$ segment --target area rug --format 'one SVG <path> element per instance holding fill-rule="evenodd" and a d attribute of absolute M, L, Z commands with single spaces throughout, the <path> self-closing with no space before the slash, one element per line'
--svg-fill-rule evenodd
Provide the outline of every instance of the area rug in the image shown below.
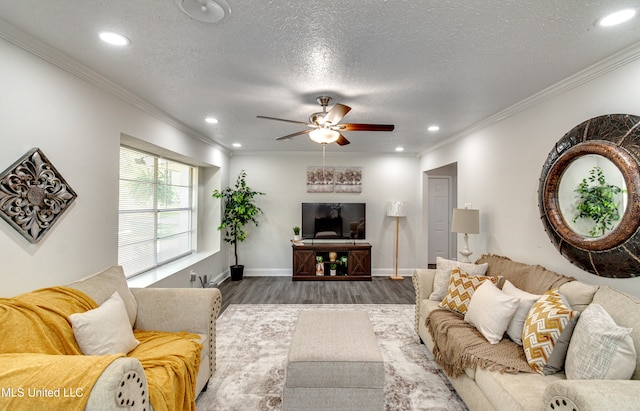
<path fill-rule="evenodd" d="M 414 329 L 414 306 L 405 304 L 331 305 L 286 305 L 281 304 L 263 305 L 235 305 L 231 304 L 217 320 L 217 370 L 209 382 L 207 391 L 200 394 L 196 402 L 198 411 L 222 410 L 229 411 L 266 410 L 281 410 L 285 363 L 298 314 L 303 310 L 364 310 L 368 313 L 379 343 L 385 365 L 386 376 L 385 387 L 385 410 L 468 410 L 465 406 L 425 346 L 420 344 Z"/>

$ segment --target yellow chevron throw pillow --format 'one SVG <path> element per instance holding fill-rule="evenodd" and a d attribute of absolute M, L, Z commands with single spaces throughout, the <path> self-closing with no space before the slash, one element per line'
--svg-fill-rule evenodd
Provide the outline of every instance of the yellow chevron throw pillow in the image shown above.
<path fill-rule="evenodd" d="M 579 313 L 573 310 L 556 288 L 545 293 L 531 308 L 524 325 L 522 337 L 524 351 L 528 362 L 533 370 L 543 375 L 549 375 L 559 372 L 563 367 L 570 339 Z"/>
<path fill-rule="evenodd" d="M 495 284 L 499 281 L 499 277 L 481 276 L 470 276 L 459 269 L 453 269 L 450 279 L 447 294 L 438 306 L 463 314 L 466 313 L 473 294 L 478 287 L 485 281 L 489 280 Z"/>

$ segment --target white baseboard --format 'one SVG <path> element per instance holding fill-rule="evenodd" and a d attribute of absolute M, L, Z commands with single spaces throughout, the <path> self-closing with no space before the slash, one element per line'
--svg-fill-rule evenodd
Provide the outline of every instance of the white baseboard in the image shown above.
<path fill-rule="evenodd" d="M 395 268 L 384 268 L 382 269 L 376 269 L 372 270 L 372 276 L 396 276 Z M 398 275 L 405 277 L 411 277 L 416 269 L 414 268 L 398 268 Z"/>
<path fill-rule="evenodd" d="M 249 269 L 245 268 L 244 273 L 244 277 L 260 277 L 264 276 L 281 277 L 292 277 L 292 268 L 253 268 Z M 382 269 L 376 269 L 372 270 L 372 276 L 378 277 L 395 276 L 395 268 L 384 268 Z M 227 270 L 211 280 L 210 283 L 217 285 L 230 277 L 230 272 Z M 398 268 L 398 275 L 406 277 L 406 276 L 411 277 L 416 268 Z"/>
<path fill-rule="evenodd" d="M 272 276 L 276 277 L 285 276 L 292 277 L 292 268 L 257 268 L 249 269 L 245 268 L 244 272 L 244 276 L 250 277 L 263 276 Z"/>

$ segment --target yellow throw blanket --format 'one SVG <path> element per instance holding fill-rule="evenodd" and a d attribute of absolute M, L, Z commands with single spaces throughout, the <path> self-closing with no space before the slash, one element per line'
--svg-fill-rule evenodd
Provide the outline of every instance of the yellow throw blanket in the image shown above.
<path fill-rule="evenodd" d="M 96 381 L 107 366 L 116 359 L 123 356 L 122 354 L 104 356 L 60 355 L 25 353 L 0 354 L 0 410 L 24 411 L 41 410 L 83 410 L 93 387 Z"/>
<path fill-rule="evenodd" d="M 93 385 L 108 365 L 123 354 L 100 356 L 84 356 L 77 344 L 68 318 L 70 314 L 82 312 L 98 307 L 96 303 L 84 293 L 67 287 L 52 287 L 31 292 L 7 299 L 0 299 L 0 410 L 23 410 L 46 409 L 84 410 Z M 135 330 L 134 334 L 140 345 L 126 355 L 138 359 L 143 366 L 149 387 L 150 402 L 156 411 L 175 410 L 195 410 L 195 387 L 202 346 L 199 342 L 199 336 L 195 334 Z"/>
<path fill-rule="evenodd" d="M 199 368 L 202 345 L 198 341 L 198 335 L 183 332 L 179 333 L 172 333 L 134 330 L 134 334 L 140 344 L 126 356 L 137 358 L 143 366 L 149 387 L 149 397 L 155 411 L 184 410 L 195 411 L 195 394 L 196 378 Z"/>
<path fill-rule="evenodd" d="M 84 356 L 76 343 L 68 317 L 72 313 L 83 312 L 96 307 L 96 303 L 83 293 L 63 286 L 33 291 L 10 299 L 0 299 L 0 409 L 22 410 L 49 409 L 82 410 L 85 406 L 91 389 L 103 371 L 110 363 L 124 354 L 104 356 Z"/>

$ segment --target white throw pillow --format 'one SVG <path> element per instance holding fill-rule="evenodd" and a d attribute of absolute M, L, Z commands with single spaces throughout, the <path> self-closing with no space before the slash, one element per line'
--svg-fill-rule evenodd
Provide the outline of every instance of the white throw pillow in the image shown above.
<path fill-rule="evenodd" d="M 436 257 L 436 272 L 434 280 L 433 291 L 428 298 L 429 300 L 440 301 L 447 295 L 448 288 L 452 270 L 458 268 L 470 276 L 484 276 L 488 267 L 488 263 L 481 264 L 465 263 L 452 260 L 448 260 L 441 257 Z"/>
<path fill-rule="evenodd" d="M 491 344 L 496 344 L 501 341 L 510 322 L 519 305 L 519 299 L 508 295 L 503 292 L 494 284 L 490 281 L 484 281 L 474 292 L 463 320 L 475 326 Z"/>
<path fill-rule="evenodd" d="M 574 330 L 568 349 L 565 365 L 565 371 L 567 379 L 588 379 L 621 380 L 630 379 L 635 369 L 636 363 L 636 353 L 631 334 L 632 329 L 618 326 L 601 305 L 592 303 L 581 314 Z"/>
<path fill-rule="evenodd" d="M 73 333 L 80 350 L 86 355 L 101 355 L 123 353 L 127 353 L 135 348 L 140 343 L 135 338 L 129 321 L 125 305 L 117 291 L 97 308 L 81 313 L 71 314 L 69 318 L 72 324 Z"/>
<path fill-rule="evenodd" d="M 502 291 L 508 295 L 519 299 L 519 305 L 507 328 L 507 334 L 511 340 L 521 346 L 523 345 L 522 340 L 522 331 L 529 311 L 533 305 L 542 296 L 540 295 L 532 294 L 519 289 L 513 285 L 510 281 L 506 280 L 503 286 Z"/>

